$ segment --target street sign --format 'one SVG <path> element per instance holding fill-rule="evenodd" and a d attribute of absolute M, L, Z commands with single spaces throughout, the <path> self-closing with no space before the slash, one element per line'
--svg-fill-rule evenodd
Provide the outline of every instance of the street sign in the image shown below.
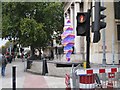
<path fill-rule="evenodd" d="M 115 73 L 108 73 L 108 78 L 115 78 Z"/>

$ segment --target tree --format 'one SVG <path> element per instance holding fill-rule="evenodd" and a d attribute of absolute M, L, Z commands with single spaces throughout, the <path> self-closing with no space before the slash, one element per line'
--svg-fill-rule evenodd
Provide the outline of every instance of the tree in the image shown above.
<path fill-rule="evenodd" d="M 29 17 L 29 14 L 31 15 L 33 15 L 29 13 L 31 13 L 33 13 L 34 5 L 31 4 L 33 3 L 29 4 L 31 3 L 19 2 L 20 3 L 12 2 L 6 2 L 2 3 L 3 12 L 2 13 L 3 18 L 2 22 L 3 20 L 2 27 L 3 25 L 2 29 L 3 33 L 2 31 L 2 37 L 5 38 L 20 38 L 21 34 L 21 30 L 19 29 L 20 25 L 20 22 L 22 18 Z"/>
<path fill-rule="evenodd" d="M 3 51 L 0 53 L 5 54 L 6 52 L 6 47 L 4 46 L 2 46 L 0 51 Z"/>
<path fill-rule="evenodd" d="M 6 45 L 2 45 L 0 49 L 0 53 L 5 54 L 6 54 L 6 49 L 10 47 L 10 42 L 9 41 L 4 44 Z"/>
<path fill-rule="evenodd" d="M 47 37 L 46 33 L 43 29 L 43 25 L 41 23 L 37 23 L 34 19 L 24 18 L 22 21 L 21 19 L 20 26 L 21 31 L 22 29 L 21 34 L 21 38 L 19 39 L 19 43 L 20 42 L 22 46 L 31 46 L 31 48 L 34 54 L 34 48 L 38 48 L 39 49 L 44 46 L 46 45 Z M 22 40 L 25 39 L 24 41 Z"/>
<path fill-rule="evenodd" d="M 51 35 L 52 37 L 53 35 L 54 30 L 57 34 L 56 35 L 57 38 L 59 35 L 59 33 L 60 35 L 63 29 L 63 4 L 61 3 L 50 3 L 48 4 L 50 5 L 45 8 L 43 14 L 44 12 L 44 18 L 45 16 L 44 20 L 46 33 L 47 32 L 49 33 L 47 33 L 50 39 L 52 39 Z"/>
<path fill-rule="evenodd" d="M 61 33 L 63 26 L 63 5 L 62 3 L 48 2 L 33 2 L 35 3 L 27 2 L 3 2 L 2 6 L 3 10 L 2 14 L 3 18 L 2 29 L 3 33 L 2 38 L 8 38 L 9 40 L 12 39 L 16 40 L 17 42 L 23 46 L 30 46 L 34 48 L 39 48 L 46 47 L 52 40 L 53 33 L 55 30 L 58 34 Z"/>

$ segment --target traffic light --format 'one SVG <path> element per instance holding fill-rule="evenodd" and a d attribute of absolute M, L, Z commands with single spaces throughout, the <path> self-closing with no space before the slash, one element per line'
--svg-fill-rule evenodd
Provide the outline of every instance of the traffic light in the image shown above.
<path fill-rule="evenodd" d="M 100 2 L 95 2 L 95 10 L 94 15 L 95 13 L 94 17 L 95 15 L 93 25 L 92 29 L 94 29 L 92 31 L 94 32 L 93 43 L 97 43 L 100 39 L 101 37 L 100 33 L 100 29 L 102 29 L 106 27 L 106 22 L 105 24 L 104 19 L 106 16 L 100 13 L 106 9 L 106 7 L 102 7 Z"/>
<path fill-rule="evenodd" d="M 86 36 L 87 32 L 88 29 L 89 31 L 90 25 L 90 13 L 88 12 L 79 12 L 81 13 L 77 13 L 77 27 L 76 28 L 78 37 L 79 36 Z"/>

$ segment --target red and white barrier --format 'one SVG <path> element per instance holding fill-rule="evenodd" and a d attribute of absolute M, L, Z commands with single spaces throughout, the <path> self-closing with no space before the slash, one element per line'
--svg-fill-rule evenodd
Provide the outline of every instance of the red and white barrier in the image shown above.
<path fill-rule="evenodd" d="M 113 73 L 118 72 L 118 68 L 116 67 L 112 67 L 114 68 L 94 68 L 84 69 L 80 69 L 76 70 L 76 74 L 79 75 L 91 74 L 100 73 Z"/>
<path fill-rule="evenodd" d="M 94 90 L 95 88 L 95 78 L 94 74 L 97 73 L 97 74 L 108 73 L 109 77 L 108 75 L 109 78 L 114 78 L 114 73 L 117 72 L 118 72 L 118 68 L 116 67 L 109 68 L 107 67 L 105 68 L 94 68 L 84 69 L 80 69 L 76 70 L 76 74 L 79 75 L 80 75 L 80 82 L 79 87 L 80 85 L 80 90 L 86 90 L 84 89 Z M 112 86 L 112 83 L 111 82 L 107 83 L 111 85 L 108 85 L 108 87 Z"/>
<path fill-rule="evenodd" d="M 66 74 L 65 77 L 66 90 L 71 90 L 70 81 L 70 75 Z"/>
<path fill-rule="evenodd" d="M 108 74 L 108 80 L 106 79 L 108 81 L 104 81 L 108 83 L 106 85 L 108 86 L 105 86 L 105 83 L 101 81 L 102 82 L 101 85 L 103 85 L 103 88 L 113 88 L 114 87 L 114 83 L 117 83 L 113 80 L 115 77 L 117 76 L 115 76 L 117 72 L 120 72 L 120 68 L 118 67 L 104 67 L 102 68 L 92 68 L 82 69 L 78 69 L 73 73 L 77 74 L 75 75 L 79 77 L 79 83 L 78 84 L 80 85 L 78 85 L 80 89 L 81 90 L 95 90 L 96 86 L 96 79 L 95 81 L 96 77 L 95 74 L 104 75 L 106 75 L 104 73 Z M 71 79 L 73 78 L 70 78 L 70 75 L 66 74 L 65 78 L 65 82 L 67 87 L 66 86 L 66 90 L 72 90 L 70 89 L 74 87 L 70 86 L 74 84 L 71 83 L 73 83 Z"/>
<path fill-rule="evenodd" d="M 80 81 L 79 86 L 80 90 L 85 90 L 89 89 L 90 90 L 94 90 L 95 88 L 95 75 L 93 74 L 89 75 L 80 75 L 80 79 L 78 80 L 80 80 L 79 83 Z"/>
<path fill-rule="evenodd" d="M 108 73 L 108 81 L 107 88 L 113 88 L 113 83 L 112 79 L 116 78 L 115 77 L 115 73 Z"/>

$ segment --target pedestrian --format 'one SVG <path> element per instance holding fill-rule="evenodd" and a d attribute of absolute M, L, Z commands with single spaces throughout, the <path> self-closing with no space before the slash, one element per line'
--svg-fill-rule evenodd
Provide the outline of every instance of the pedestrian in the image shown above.
<path fill-rule="evenodd" d="M 52 49 L 51 51 L 51 60 L 55 59 L 54 58 L 54 54 Z"/>
<path fill-rule="evenodd" d="M 12 54 L 12 58 L 15 62 L 15 53 L 14 52 L 10 53 Z"/>
<path fill-rule="evenodd" d="M 12 59 L 13 59 L 12 55 L 9 55 L 9 63 L 12 63 Z"/>
<path fill-rule="evenodd" d="M 22 62 L 24 62 L 24 54 L 22 52 L 21 55 Z"/>
<path fill-rule="evenodd" d="M 2 63 L 1 74 L 4 78 L 5 74 L 5 69 L 7 64 L 7 60 L 5 56 L 4 55 L 3 53 L 2 58 Z"/>
<path fill-rule="evenodd" d="M 10 63 L 10 56 L 9 52 L 6 52 L 6 58 L 9 63 Z"/>
<path fill-rule="evenodd" d="M 55 50 L 56 57 L 58 60 L 58 47 L 56 45 Z"/>

